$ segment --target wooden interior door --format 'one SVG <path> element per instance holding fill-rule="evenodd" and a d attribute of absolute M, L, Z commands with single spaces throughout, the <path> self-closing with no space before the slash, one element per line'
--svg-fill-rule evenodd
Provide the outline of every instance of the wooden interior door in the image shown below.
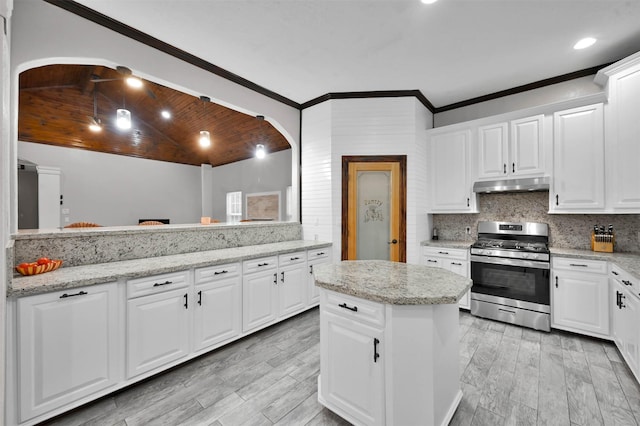
<path fill-rule="evenodd" d="M 370 157 L 343 157 L 342 232 L 342 260 L 386 260 L 406 262 L 406 156 L 372 156 Z"/>

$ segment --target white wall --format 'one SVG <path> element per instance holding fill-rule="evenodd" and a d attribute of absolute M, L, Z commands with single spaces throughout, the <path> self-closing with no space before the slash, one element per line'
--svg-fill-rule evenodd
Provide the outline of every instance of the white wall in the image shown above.
<path fill-rule="evenodd" d="M 17 122 L 18 72 L 37 66 L 53 63 L 84 63 L 110 66 L 123 65 L 128 67 L 141 77 L 196 96 L 209 95 L 213 101 L 251 115 L 262 115 L 282 133 L 292 146 L 292 158 L 298 159 L 299 121 L 300 114 L 298 110 L 182 61 L 42 1 L 21 1 L 16 3 L 12 23 L 11 80 L 12 139 L 17 140 Z M 298 176 L 298 161 L 293 161 L 292 166 L 292 176 Z M 16 214 L 15 198 L 11 198 L 14 227 Z M 293 179 L 294 194 L 298 193 L 298 177 Z"/>
<path fill-rule="evenodd" d="M 573 99 L 602 92 L 602 88 L 593 82 L 595 75 L 592 75 L 516 94 L 495 99 L 448 111 L 437 113 L 434 118 L 434 126 L 438 127 L 496 115 L 533 107 L 540 106 Z"/>
<path fill-rule="evenodd" d="M 70 210 L 68 223 L 83 221 L 94 222 L 104 226 L 136 225 L 141 218 L 168 218 L 173 223 L 198 223 L 201 215 L 201 168 L 197 166 L 185 165 L 71 148 L 66 148 L 27 142 L 18 142 L 18 158 L 33 162 L 40 166 L 57 167 L 62 171 L 61 187 L 64 200 L 63 208 Z"/>
<path fill-rule="evenodd" d="M 341 236 L 342 156 L 355 155 L 407 155 L 407 215 L 406 219 L 407 237 L 407 263 L 419 263 L 420 241 L 428 238 L 429 220 L 426 213 L 426 146 L 424 131 L 431 126 L 431 113 L 413 97 L 400 98 L 355 99 L 331 100 L 304 110 L 302 134 L 303 169 L 302 193 L 302 224 L 305 239 L 313 238 L 317 233 L 319 239 L 332 241 L 335 247 L 333 259 L 340 259 Z"/>
<path fill-rule="evenodd" d="M 243 196 L 243 210 L 244 208 L 246 194 L 254 193 L 280 191 L 281 220 L 286 222 L 286 188 L 292 184 L 291 180 L 292 149 L 288 149 L 269 154 L 262 159 L 253 158 L 213 168 L 213 213 L 212 217 L 221 221 L 226 221 L 226 194 L 230 192 L 241 191 Z M 298 221 L 296 214 L 291 220 Z"/>

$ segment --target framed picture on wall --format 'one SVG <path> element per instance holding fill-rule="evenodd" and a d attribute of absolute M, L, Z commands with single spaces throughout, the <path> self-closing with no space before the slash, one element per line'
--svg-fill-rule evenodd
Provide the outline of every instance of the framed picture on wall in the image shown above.
<path fill-rule="evenodd" d="M 281 221 L 280 211 L 281 213 L 281 195 L 280 191 L 274 191 L 272 192 L 266 192 L 246 194 L 246 210 L 246 219 L 259 221 L 262 220 L 266 220 Z"/>

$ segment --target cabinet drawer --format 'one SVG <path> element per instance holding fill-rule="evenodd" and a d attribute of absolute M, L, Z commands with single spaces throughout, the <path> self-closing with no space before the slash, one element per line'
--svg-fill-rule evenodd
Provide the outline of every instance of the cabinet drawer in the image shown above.
<path fill-rule="evenodd" d="M 610 276 L 617 281 L 622 285 L 630 290 L 630 292 L 637 296 L 640 296 L 640 281 L 639 281 L 625 271 L 613 264 L 612 263 L 610 272 Z"/>
<path fill-rule="evenodd" d="M 607 272 L 607 262 L 581 259 L 563 258 L 558 258 L 552 257 L 552 268 L 559 270 L 569 270 L 577 272 L 584 271 L 584 272 L 606 274 Z"/>
<path fill-rule="evenodd" d="M 128 299 L 134 298 L 146 295 L 153 294 L 185 287 L 188 286 L 188 271 L 181 271 L 181 272 L 161 274 L 127 281 L 127 295 Z"/>
<path fill-rule="evenodd" d="M 231 277 L 238 276 L 240 272 L 240 267 L 238 263 L 234 263 L 232 264 L 219 265 L 208 267 L 200 268 L 195 270 L 195 284 L 199 284 L 199 283 L 216 281 L 224 279 Z"/>
<path fill-rule="evenodd" d="M 423 255 L 422 258 L 422 264 L 426 266 L 437 267 L 442 267 L 442 263 L 444 259 L 440 257 L 431 256 L 427 256 Z"/>
<path fill-rule="evenodd" d="M 423 247 L 422 255 L 428 257 L 439 257 L 444 258 L 451 259 L 468 260 L 469 250 L 459 249 L 442 248 L 436 247 Z"/>
<path fill-rule="evenodd" d="M 336 313 L 343 317 L 379 326 L 384 326 L 384 305 L 380 303 L 370 301 L 326 290 L 322 294 L 321 306 L 327 311 Z"/>
<path fill-rule="evenodd" d="M 298 264 L 306 262 L 306 252 L 298 252 L 283 254 L 279 255 L 278 264 L 280 267 L 284 266 Z"/>
<path fill-rule="evenodd" d="M 269 257 L 266 257 L 243 261 L 243 271 L 245 274 L 263 271 L 277 268 L 277 256 L 273 256 Z"/>
<path fill-rule="evenodd" d="M 324 247 L 326 248 L 316 249 L 310 250 L 307 252 L 308 260 L 319 259 L 325 259 L 329 258 L 330 252 L 330 248 L 328 247 Z"/>

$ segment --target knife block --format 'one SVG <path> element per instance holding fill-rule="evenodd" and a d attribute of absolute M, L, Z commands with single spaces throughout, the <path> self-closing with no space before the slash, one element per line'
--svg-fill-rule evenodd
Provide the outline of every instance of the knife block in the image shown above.
<path fill-rule="evenodd" d="M 596 235 L 592 230 L 591 237 L 591 250 L 595 252 L 603 252 L 612 253 L 615 241 L 615 234 L 611 236 L 611 241 L 609 242 L 596 241 Z"/>

